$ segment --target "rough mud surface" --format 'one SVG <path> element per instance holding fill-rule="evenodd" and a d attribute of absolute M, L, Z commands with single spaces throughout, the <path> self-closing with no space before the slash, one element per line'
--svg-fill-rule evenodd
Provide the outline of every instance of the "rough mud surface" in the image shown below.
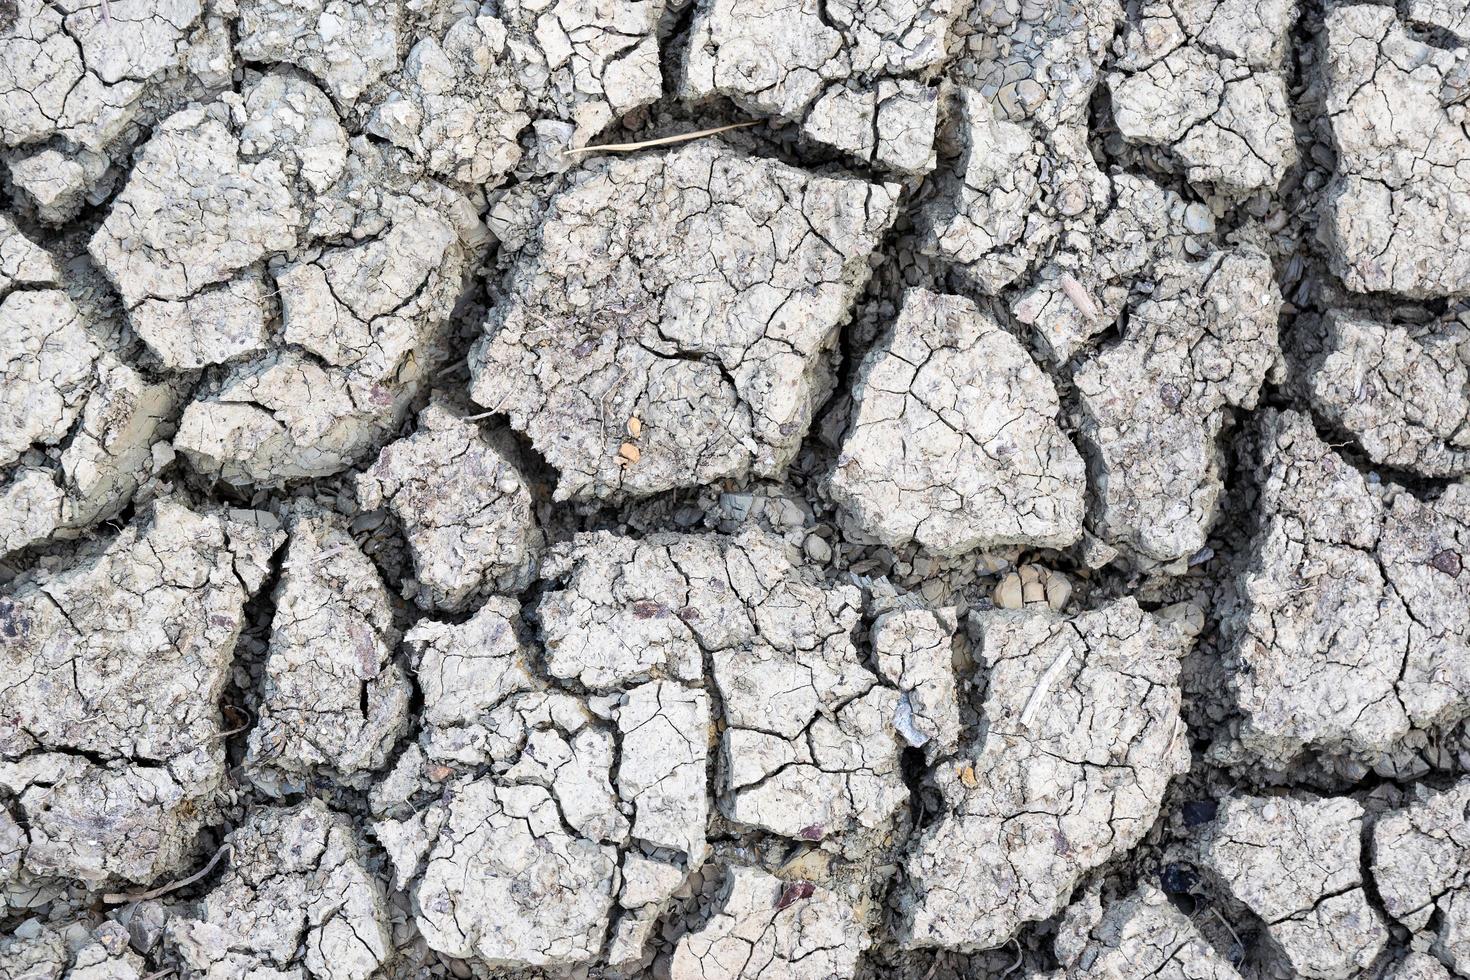
<path fill-rule="evenodd" d="M 0 0 L 0 980 L 633 980 L 1445 980 L 1470 976 L 1470 4 L 1459 0 L 437 0 Z"/>

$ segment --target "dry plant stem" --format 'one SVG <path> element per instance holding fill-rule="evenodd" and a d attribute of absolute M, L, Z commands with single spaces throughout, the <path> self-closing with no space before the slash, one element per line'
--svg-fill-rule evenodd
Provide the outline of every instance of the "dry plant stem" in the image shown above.
<path fill-rule="evenodd" d="M 630 152 L 651 147 L 674 144 L 734 130 L 758 125 L 758 121 L 746 121 L 738 123 L 643 141 L 627 143 L 604 144 L 570 149 L 563 151 L 563 156 L 567 156 L 592 152 Z"/>
<path fill-rule="evenodd" d="M 1039 678 L 1024 707 L 1020 719 L 1022 726 L 1026 728 L 1030 725 L 1056 678 L 1065 667 L 1071 656 L 1071 649 L 1063 649 Z"/>
<path fill-rule="evenodd" d="M 1226 929 L 1243 955 L 1246 948 L 1235 929 L 1217 908 L 1211 907 L 1210 911 Z"/>
<path fill-rule="evenodd" d="M 132 893 L 105 893 L 101 899 L 107 904 L 123 904 L 151 900 L 173 892 L 196 882 L 208 875 L 225 854 L 232 850 L 232 844 L 226 843 L 220 847 L 201 870 L 185 878 L 144 892 Z"/>

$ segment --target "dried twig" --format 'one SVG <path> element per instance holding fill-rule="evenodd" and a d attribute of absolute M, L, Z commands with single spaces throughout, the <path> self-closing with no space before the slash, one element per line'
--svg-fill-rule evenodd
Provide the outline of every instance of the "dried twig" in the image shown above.
<path fill-rule="evenodd" d="M 444 377 L 457 372 L 468 368 L 468 362 L 462 359 L 456 361 L 440 370 L 436 373 L 435 377 Z"/>
<path fill-rule="evenodd" d="M 1029 696 L 1020 716 L 1020 722 L 1023 727 L 1029 727 L 1031 721 L 1043 702 L 1056 678 L 1066 665 L 1072 655 L 1069 647 L 1059 652 L 1053 662 L 1042 674 Z"/>
<path fill-rule="evenodd" d="M 313 566 L 330 559 L 346 550 L 347 545 L 338 545 L 323 550 L 305 559 L 289 560 L 283 563 L 283 569 L 293 569 Z"/>
<path fill-rule="evenodd" d="M 228 842 L 220 847 L 202 869 L 188 877 L 148 891 L 137 893 L 107 893 L 102 896 L 102 901 L 107 904 L 123 904 L 151 900 L 185 887 L 198 881 L 210 873 L 223 856 L 232 850 L 232 844 Z"/>
<path fill-rule="evenodd" d="M 110 26 L 112 23 L 112 19 L 110 5 L 110 0 L 100 0 L 100 12 L 103 21 Z"/>
<path fill-rule="evenodd" d="M 245 718 L 245 722 L 238 727 L 217 733 L 213 738 L 220 739 L 224 739 L 245 731 L 251 727 L 252 719 L 251 713 L 242 708 L 228 704 L 227 709 L 240 713 Z"/>
<path fill-rule="evenodd" d="M 999 980 L 1004 980 L 1023 965 L 1024 961 L 1024 953 L 1018 940 L 1014 937 L 1009 942 L 1015 944 L 1017 957 L 1014 963 L 1001 974 Z"/>
<path fill-rule="evenodd" d="M 1240 937 L 1225 917 L 1219 911 L 1217 907 L 1211 905 L 1210 910 L 1218 920 L 1226 929 L 1233 939 L 1240 952 L 1241 956 L 1245 956 L 1246 948 Z"/>
<path fill-rule="evenodd" d="M 568 149 L 562 152 L 563 156 L 594 152 L 630 152 L 650 147 L 672 144 L 717 134 L 732 130 L 758 125 L 760 121 L 747 121 L 671 136 L 657 138 L 639 142 L 606 144 Z"/>

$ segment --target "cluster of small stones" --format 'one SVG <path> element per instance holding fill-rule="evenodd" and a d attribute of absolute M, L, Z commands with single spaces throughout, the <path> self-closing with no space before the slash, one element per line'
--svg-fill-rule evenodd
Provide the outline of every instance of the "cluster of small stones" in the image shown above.
<path fill-rule="evenodd" d="M 1035 980 L 1449 980 L 1470 970 L 1470 1 L 1302 4 L 1284 0 L 276 0 L 0 0 L 0 980 L 412 980 L 510 977 L 705 980 L 1014 977 Z"/>

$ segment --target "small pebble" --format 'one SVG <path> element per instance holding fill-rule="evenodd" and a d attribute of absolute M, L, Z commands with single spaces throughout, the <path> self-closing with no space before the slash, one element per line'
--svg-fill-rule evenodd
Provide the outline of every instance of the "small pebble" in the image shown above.
<path fill-rule="evenodd" d="M 1215 229 L 1215 218 L 1210 209 L 1201 203 L 1191 203 L 1186 207 L 1183 222 L 1187 230 L 1195 234 L 1212 234 Z"/>
<path fill-rule="evenodd" d="M 821 564 L 829 562 L 832 556 L 832 549 L 828 542 L 816 534 L 811 534 L 806 537 L 804 546 L 806 554 L 812 561 Z"/>
<path fill-rule="evenodd" d="M 1017 573 L 1013 572 L 1006 575 L 996 587 L 993 593 L 993 601 L 996 606 L 1003 609 L 1021 609 L 1023 602 L 1023 585 L 1020 577 Z"/>
<path fill-rule="evenodd" d="M 1073 591 L 1073 587 L 1068 577 L 1060 573 L 1050 572 L 1045 585 L 1046 602 L 1052 610 L 1057 611 L 1064 609 L 1071 597 Z"/>

